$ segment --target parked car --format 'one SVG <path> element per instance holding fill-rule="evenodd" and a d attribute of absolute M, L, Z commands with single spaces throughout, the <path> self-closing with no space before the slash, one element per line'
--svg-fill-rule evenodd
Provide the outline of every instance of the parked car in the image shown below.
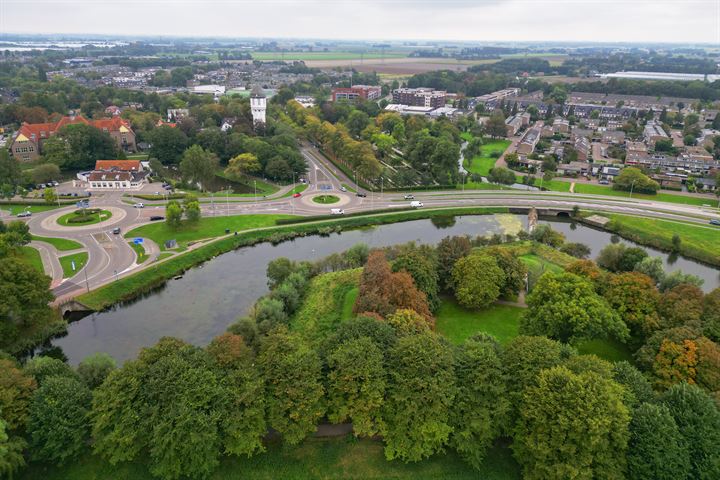
<path fill-rule="evenodd" d="M 347 191 L 347 188 L 343 186 L 341 186 L 340 191 L 345 192 Z"/>
<path fill-rule="evenodd" d="M 358 197 L 367 197 L 367 194 L 362 192 L 357 192 L 356 195 Z"/>
<path fill-rule="evenodd" d="M 157 216 L 152 216 L 150 217 L 150 221 L 160 221 L 165 219 L 165 217 L 163 216 L 159 216 L 155 215 Z"/>
<path fill-rule="evenodd" d="M 116 235 L 120 234 L 121 232 L 121 231 L 120 227 L 114 227 L 116 228 L 112 229 L 112 233 Z"/>
<path fill-rule="evenodd" d="M 414 208 L 418 208 L 423 207 L 423 203 L 419 201 L 412 201 L 410 204 L 411 207 Z"/>
<path fill-rule="evenodd" d="M 59 182 L 55 181 L 54 182 L 53 180 L 52 185 L 56 187 L 59 186 Z"/>
<path fill-rule="evenodd" d="M 20 218 L 30 217 L 33 214 L 29 211 L 25 211 L 17 214 L 17 217 Z"/>
<path fill-rule="evenodd" d="M 295 198 L 301 197 L 301 193 L 297 192 L 298 193 L 295 193 L 292 195 L 294 199 Z"/>
<path fill-rule="evenodd" d="M 330 210 L 331 215 L 344 215 L 344 209 L 334 208 Z"/>
<path fill-rule="evenodd" d="M 40 184 L 36 187 L 39 189 L 43 189 L 46 188 L 46 184 L 42 183 L 44 184 Z"/>
<path fill-rule="evenodd" d="M 711 219 L 709 223 L 712 225 L 716 225 L 720 226 L 720 220 L 716 219 Z"/>
<path fill-rule="evenodd" d="M 598 183 L 601 185 L 609 185 L 610 182 L 607 180 L 600 180 Z"/>
<path fill-rule="evenodd" d="M 407 200 L 414 200 L 414 198 L 415 198 L 413 194 L 406 194 L 405 196 L 404 194 L 404 199 Z"/>
<path fill-rule="evenodd" d="M 134 208 L 140 208 L 140 209 L 144 208 L 144 204 L 142 203 L 136 203 L 132 206 L 134 206 Z"/>

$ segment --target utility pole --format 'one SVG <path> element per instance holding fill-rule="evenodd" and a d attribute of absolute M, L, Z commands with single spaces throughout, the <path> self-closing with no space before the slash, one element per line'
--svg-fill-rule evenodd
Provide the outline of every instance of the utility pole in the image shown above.
<path fill-rule="evenodd" d="M 87 292 L 89 293 L 90 292 L 89 283 L 87 275 L 87 268 L 83 268 L 84 272 L 86 283 Z"/>
<path fill-rule="evenodd" d="M 634 190 L 634 185 L 636 181 L 637 180 L 633 180 L 631 184 L 631 188 L 629 198 L 632 198 L 633 188 Z"/>
<path fill-rule="evenodd" d="M 226 204 L 227 216 L 230 216 L 229 207 L 229 193 L 230 189 L 228 186 L 228 190 L 226 192 Z"/>

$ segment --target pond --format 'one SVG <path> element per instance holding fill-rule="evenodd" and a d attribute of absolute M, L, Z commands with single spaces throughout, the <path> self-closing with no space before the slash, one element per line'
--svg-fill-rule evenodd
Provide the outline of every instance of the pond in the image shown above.
<path fill-rule="evenodd" d="M 61 348 L 72 365 L 94 352 L 107 352 L 121 362 L 135 357 L 142 347 L 154 345 L 162 336 L 174 336 L 197 345 L 205 345 L 222 332 L 239 317 L 244 315 L 259 297 L 268 292 L 265 273 L 267 264 L 275 258 L 286 257 L 295 260 L 316 260 L 336 252 L 341 252 L 360 242 L 375 248 L 413 241 L 433 244 L 450 235 L 487 235 L 504 232 L 515 233 L 520 227 L 526 228 L 527 218 L 520 215 L 488 215 L 420 220 L 380 226 L 373 228 L 347 231 L 327 237 L 314 236 L 298 238 L 275 246 L 265 243 L 232 251 L 186 272 L 182 278 L 170 281 L 162 288 L 136 301 L 117 306 L 109 311 L 91 314 L 69 324 L 67 335 L 53 340 L 52 345 Z M 611 242 L 611 234 L 582 225 L 575 225 L 557 220 L 542 220 L 565 234 L 568 241 L 584 243 L 591 247 L 593 259 L 602 247 Z M 679 257 L 673 264 L 665 253 L 646 248 L 650 255 L 663 258 L 667 271 L 679 269 L 699 276 L 705 280 L 704 290 L 710 290 L 720 285 L 719 270 Z"/>

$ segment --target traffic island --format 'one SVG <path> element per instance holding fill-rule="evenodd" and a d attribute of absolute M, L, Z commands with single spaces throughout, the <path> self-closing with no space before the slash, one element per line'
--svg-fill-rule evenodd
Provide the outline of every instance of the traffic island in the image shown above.
<path fill-rule="evenodd" d="M 79 209 L 72 212 L 61 216 L 57 219 L 57 223 L 62 226 L 70 227 L 92 225 L 108 220 L 112 217 L 112 213 L 108 210 L 100 209 Z"/>
<path fill-rule="evenodd" d="M 340 201 L 340 197 L 333 195 L 320 195 L 312 197 L 312 201 L 319 204 L 332 204 L 336 203 Z"/>

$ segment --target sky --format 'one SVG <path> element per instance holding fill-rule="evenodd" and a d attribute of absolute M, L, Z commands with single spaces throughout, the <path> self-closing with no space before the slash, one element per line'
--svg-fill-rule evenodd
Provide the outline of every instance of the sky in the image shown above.
<path fill-rule="evenodd" d="M 720 0 L 112 0 L 0 0 L 0 33 L 65 33 L 82 34 L 235 37 L 391 40 L 409 39 L 475 41 L 557 41 L 713 43 L 720 44 Z"/>

